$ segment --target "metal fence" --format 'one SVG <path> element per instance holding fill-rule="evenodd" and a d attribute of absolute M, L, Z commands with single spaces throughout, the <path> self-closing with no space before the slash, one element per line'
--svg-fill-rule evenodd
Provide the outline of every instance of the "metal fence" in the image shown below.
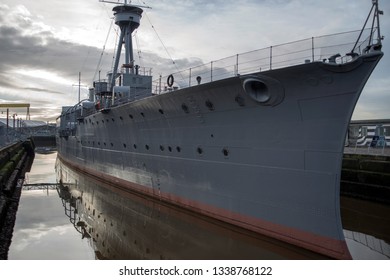
<path fill-rule="evenodd" d="M 153 81 L 153 86 L 154 94 L 159 94 L 169 92 L 181 88 L 189 87 L 222 79 L 240 75 L 264 71 L 316 61 L 321 61 L 337 63 L 345 63 L 352 60 L 352 50 L 361 31 L 361 30 L 346 32 L 323 36 L 309 38 L 284 44 L 277 45 L 240 54 L 235 55 L 194 67 L 175 73 L 168 73 L 160 76 L 159 79 Z M 370 44 L 369 40 L 372 29 L 363 30 L 360 42 L 358 42 L 354 52 L 360 55 L 366 47 Z M 170 75 L 171 82 L 174 80 L 173 84 L 168 85 L 168 79 Z"/>

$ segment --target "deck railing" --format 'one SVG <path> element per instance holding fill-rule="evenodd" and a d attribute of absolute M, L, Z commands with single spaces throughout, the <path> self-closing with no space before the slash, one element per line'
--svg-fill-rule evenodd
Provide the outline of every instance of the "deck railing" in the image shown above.
<path fill-rule="evenodd" d="M 153 94 L 159 94 L 169 92 L 181 88 L 189 87 L 235 76 L 264 71 L 317 61 L 321 61 L 337 63 L 345 63 L 353 59 L 351 53 L 361 30 L 355 31 L 347 32 L 330 35 L 309 38 L 284 44 L 276 45 L 240 54 L 235 55 L 194 67 L 175 73 L 167 73 L 162 75 L 157 79 L 153 81 Z M 366 47 L 370 44 L 369 40 L 372 29 L 363 30 L 360 42 L 358 42 L 354 52 L 360 55 Z M 168 86 L 168 76 L 173 77 L 174 83 Z"/>

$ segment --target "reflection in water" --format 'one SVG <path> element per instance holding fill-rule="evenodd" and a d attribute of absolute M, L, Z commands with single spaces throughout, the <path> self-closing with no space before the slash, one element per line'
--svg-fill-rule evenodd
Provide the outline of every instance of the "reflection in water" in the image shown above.
<path fill-rule="evenodd" d="M 95 257 L 89 245 L 85 240 L 81 240 L 80 236 L 69 222 L 68 218 L 64 214 L 64 209 L 61 205 L 58 196 L 57 190 L 48 190 L 23 190 L 21 196 L 16 218 L 11 245 L 8 254 L 8 259 L 13 260 L 51 260 L 94 259 Z M 26 183 L 32 184 L 43 183 L 51 183 L 56 182 L 56 176 L 54 169 L 57 153 L 47 154 L 42 154 L 36 153 L 33 165 L 29 173 L 26 174 Z"/>
<path fill-rule="evenodd" d="M 323 257 L 291 245 L 268 238 L 207 218 L 179 210 L 173 206 L 161 203 L 100 182 L 74 172 L 57 162 L 57 177 L 54 171 L 56 153 L 47 155 L 37 154 L 31 171 L 28 175 L 28 184 L 54 182 L 60 179 L 64 182 L 63 187 L 56 190 L 41 191 L 23 191 L 17 215 L 13 238 L 8 257 L 12 259 L 186 259 L 318 259 Z M 348 246 L 354 259 L 390 259 L 390 207 L 354 199 L 341 197 L 343 226 Z"/>
<path fill-rule="evenodd" d="M 64 210 L 60 205 L 58 195 L 56 190 L 31 190 L 27 191 L 23 191 L 16 219 L 12 241 L 7 259 L 14 260 L 50 260 L 95 259 L 94 255 L 90 249 L 90 245 L 85 241 L 80 239 L 80 235 L 76 232 L 66 216 L 64 214 Z"/>
<path fill-rule="evenodd" d="M 169 205 L 119 189 L 114 186 L 103 184 L 89 177 L 79 175 L 58 162 L 57 173 L 63 184 L 59 192 L 66 210 L 74 224 L 83 237 L 91 239 L 97 258 L 104 259 L 311 259 L 325 258 L 297 247 L 268 238 L 218 221 L 181 210 Z"/>
<path fill-rule="evenodd" d="M 341 211 L 345 238 L 351 253 L 354 259 L 390 259 L 390 206 L 370 202 L 351 198 L 342 197 L 341 202 Z"/>

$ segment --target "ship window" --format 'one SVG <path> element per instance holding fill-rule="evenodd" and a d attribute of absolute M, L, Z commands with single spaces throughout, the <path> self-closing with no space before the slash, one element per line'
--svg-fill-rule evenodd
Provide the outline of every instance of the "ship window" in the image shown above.
<path fill-rule="evenodd" d="M 168 147 L 169 152 L 172 152 L 172 148 L 173 147 L 169 146 Z"/>
<path fill-rule="evenodd" d="M 128 146 L 124 143 L 123 142 L 123 147 L 126 148 Z"/>
<path fill-rule="evenodd" d="M 145 117 L 144 113 L 142 112 L 140 113 L 142 117 Z"/>
<path fill-rule="evenodd" d="M 200 147 L 197 148 L 197 152 L 199 155 L 203 154 L 203 149 Z"/>
<path fill-rule="evenodd" d="M 181 149 L 178 145 L 176 148 L 177 152 L 179 152 L 180 154 L 181 150 Z"/>
<path fill-rule="evenodd" d="M 164 114 L 164 111 L 161 109 L 159 109 L 160 114 Z"/>
<path fill-rule="evenodd" d="M 149 145 L 145 145 L 146 150 L 149 150 L 150 149 Z"/>
<path fill-rule="evenodd" d="M 133 145 L 134 149 L 137 149 L 137 145 L 135 144 Z"/>
<path fill-rule="evenodd" d="M 110 143 L 111 147 L 113 147 L 115 145 L 112 143 Z"/>
<path fill-rule="evenodd" d="M 133 119 L 133 115 L 131 114 L 129 114 L 129 118 L 132 119 Z"/>
<path fill-rule="evenodd" d="M 115 120 L 116 119 L 112 118 L 112 121 L 115 122 Z"/>
<path fill-rule="evenodd" d="M 120 120 L 123 120 L 123 118 L 124 117 L 120 116 Z"/>
<path fill-rule="evenodd" d="M 165 150 L 164 146 L 160 145 L 160 150 L 163 151 Z"/>

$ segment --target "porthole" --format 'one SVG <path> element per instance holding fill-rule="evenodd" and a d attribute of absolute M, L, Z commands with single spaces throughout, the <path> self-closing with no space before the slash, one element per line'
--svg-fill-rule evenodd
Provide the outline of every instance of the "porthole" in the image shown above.
<path fill-rule="evenodd" d="M 163 151 L 165 150 L 164 146 L 160 145 L 160 150 Z"/>
<path fill-rule="evenodd" d="M 127 146 L 124 142 L 123 144 L 123 147 L 126 148 L 127 148 Z"/>
<path fill-rule="evenodd" d="M 227 148 L 223 148 L 222 152 L 225 157 L 229 156 L 229 150 Z"/>
<path fill-rule="evenodd" d="M 132 114 L 129 114 L 129 118 L 132 119 L 134 118 Z"/>
<path fill-rule="evenodd" d="M 169 152 L 172 152 L 172 148 L 173 147 L 169 146 L 168 147 Z"/>
<path fill-rule="evenodd" d="M 164 113 L 165 112 L 161 109 L 159 109 L 159 113 L 163 115 Z"/>
<path fill-rule="evenodd" d="M 180 154 L 181 150 L 181 147 L 177 146 L 176 148 L 177 152 L 179 152 Z"/>
<path fill-rule="evenodd" d="M 210 100 L 206 100 L 205 104 L 207 108 L 211 111 L 214 111 L 215 109 L 214 105 Z"/>
<path fill-rule="evenodd" d="M 189 113 L 189 109 L 187 105 L 184 103 L 183 103 L 181 107 L 184 112 L 188 114 Z"/>
<path fill-rule="evenodd" d="M 197 153 L 200 155 L 204 154 L 203 153 L 203 149 L 200 147 L 197 148 Z"/>
<path fill-rule="evenodd" d="M 149 145 L 145 145 L 145 149 L 148 150 L 150 149 Z"/>
<path fill-rule="evenodd" d="M 137 149 L 137 145 L 135 144 L 133 145 L 134 149 Z"/>
<path fill-rule="evenodd" d="M 142 112 L 140 113 L 142 117 L 145 117 L 145 114 Z"/>
<path fill-rule="evenodd" d="M 124 117 L 120 116 L 120 120 L 123 120 L 123 118 Z"/>

